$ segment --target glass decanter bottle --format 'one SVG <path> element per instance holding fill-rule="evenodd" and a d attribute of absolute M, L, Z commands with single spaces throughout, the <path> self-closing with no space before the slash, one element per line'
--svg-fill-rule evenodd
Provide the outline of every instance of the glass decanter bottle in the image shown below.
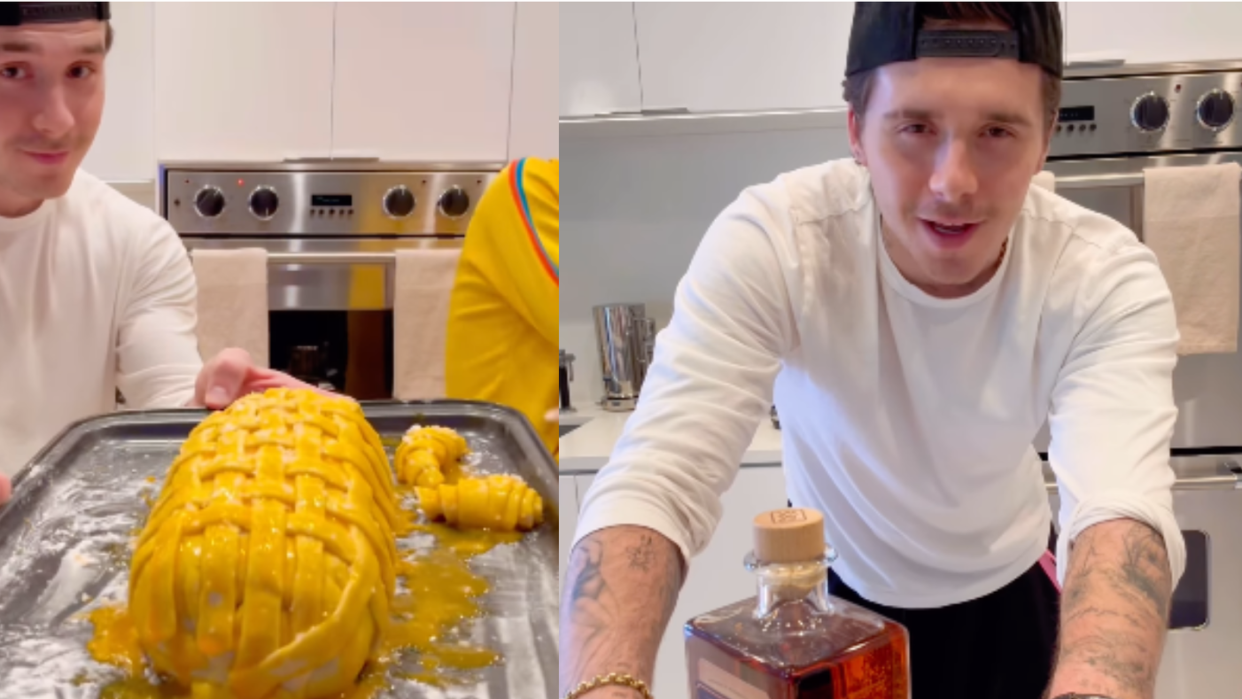
<path fill-rule="evenodd" d="M 835 556 L 826 548 L 822 513 L 811 509 L 795 508 L 765 512 L 754 519 L 754 549 L 746 558 L 746 567 L 758 577 L 758 595 L 691 619 L 684 628 L 691 698 L 699 699 L 910 699 L 908 633 L 900 624 L 827 593 L 827 570 Z"/>

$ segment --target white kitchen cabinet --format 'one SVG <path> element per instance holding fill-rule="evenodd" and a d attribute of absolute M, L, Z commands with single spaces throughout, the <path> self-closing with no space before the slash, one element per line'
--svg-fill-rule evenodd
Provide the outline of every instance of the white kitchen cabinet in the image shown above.
<path fill-rule="evenodd" d="M 558 576 L 558 590 L 568 568 L 568 563 L 571 546 L 578 519 L 578 494 L 575 476 L 559 476 L 559 483 L 559 553 Z"/>
<path fill-rule="evenodd" d="M 106 94 L 102 121 L 94 142 L 83 163 L 83 169 L 108 182 L 141 182 L 154 180 L 157 174 L 153 128 L 153 59 L 154 46 L 153 23 L 153 4 L 149 2 L 127 2 L 112 4 L 112 25 L 114 29 L 114 44 L 106 60 L 105 70 Z"/>
<path fill-rule="evenodd" d="M 1225 60 L 1242 58 L 1242 44 L 1238 37 L 1238 27 L 1242 25 L 1242 3 L 1190 2 L 1112 3 L 1100 2 L 1067 2 L 1067 51 L 1069 59 L 1112 56 L 1123 58 L 1130 64 L 1175 61 Z"/>
<path fill-rule="evenodd" d="M 636 112 L 642 108 L 637 49 L 635 44 L 634 7 L 633 3 L 602 2 L 598 3 L 564 3 L 560 5 L 559 76 L 560 116 L 589 116 L 619 112 Z"/>
<path fill-rule="evenodd" d="M 559 4 L 548 2 L 522 2 L 517 5 L 516 26 L 513 59 L 513 91 L 508 150 L 509 160 L 530 156 L 551 159 L 558 158 L 559 149 L 558 105 L 559 75 Z"/>
<path fill-rule="evenodd" d="M 818 3 L 747 2 L 733 3 L 661 3 L 638 3 L 635 7 L 644 109 L 686 108 L 696 112 L 842 107 L 841 86 L 854 7 L 852 3 Z"/>
<path fill-rule="evenodd" d="M 503 161 L 507 155 L 515 18 L 515 3 L 349 3 L 336 3 L 335 90 L 333 100 L 333 155 L 339 157 L 361 155 L 413 161 Z"/>
<path fill-rule="evenodd" d="M 657 697 L 688 696 L 683 628 L 685 623 L 692 617 L 754 595 L 756 591 L 755 577 L 743 568 L 743 558 L 752 548 L 752 519 L 761 512 L 785 507 L 787 500 L 783 470 L 776 464 L 769 466 L 749 466 L 741 468 L 732 486 L 723 496 L 723 516 L 707 549 L 690 562 L 688 577 L 682 589 L 670 623 L 662 639 L 657 659 L 653 690 Z M 578 490 L 580 497 L 585 494 L 593 477 L 578 476 Z"/>
<path fill-rule="evenodd" d="M 249 2 L 245 3 L 157 3 L 154 9 L 155 154 L 161 159 L 211 159 L 278 160 L 287 157 L 328 155 L 331 144 L 331 101 L 333 53 L 333 3 L 292 2 L 288 3 Z"/>

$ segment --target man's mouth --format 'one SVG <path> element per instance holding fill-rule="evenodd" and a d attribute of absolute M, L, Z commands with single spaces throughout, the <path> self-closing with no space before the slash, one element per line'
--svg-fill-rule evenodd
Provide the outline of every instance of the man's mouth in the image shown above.
<path fill-rule="evenodd" d="M 946 220 L 936 220 L 919 218 L 921 225 L 938 247 L 955 248 L 965 245 L 979 228 L 982 222 L 978 221 Z"/>
<path fill-rule="evenodd" d="M 935 232 L 944 235 L 954 236 L 964 234 L 973 231 L 979 224 L 976 222 L 946 222 L 923 219 L 923 222 Z"/>
<path fill-rule="evenodd" d="M 39 163 L 49 165 L 54 165 L 62 163 L 68 156 L 68 151 L 25 151 L 27 155 Z"/>

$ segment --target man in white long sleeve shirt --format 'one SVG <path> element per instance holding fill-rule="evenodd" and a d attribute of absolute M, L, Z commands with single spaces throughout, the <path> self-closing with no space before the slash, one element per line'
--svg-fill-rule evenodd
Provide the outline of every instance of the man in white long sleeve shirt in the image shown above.
<path fill-rule="evenodd" d="M 242 350 L 227 350 L 204 365 L 197 350 L 194 275 L 184 247 L 168 223 L 78 168 L 98 131 L 104 100 L 105 59 L 112 40 L 107 3 L 0 3 L 0 388 L 0 504 L 9 498 L 9 478 L 57 433 L 73 421 L 115 409 L 118 388 L 130 408 L 197 406 L 221 408 L 244 393 L 276 385 L 304 385 L 280 373 L 255 367 Z"/>
<path fill-rule="evenodd" d="M 791 504 L 824 512 L 827 538 L 839 555 L 830 577 L 830 592 L 896 619 L 910 630 L 914 697 L 1030 698 L 1089 695 L 1117 699 L 1151 699 L 1173 587 L 1184 566 L 1184 544 L 1172 511 L 1169 445 L 1176 416 L 1171 380 L 1178 337 L 1170 294 L 1152 254 L 1122 225 L 1029 184 L 1043 166 L 1060 97 L 1061 29 L 1056 3 L 858 3 L 845 80 L 854 158 L 799 170 L 745 191 L 710 227 L 678 289 L 673 320 L 660 335 L 639 403 L 609 461 L 584 497 L 562 599 L 561 692 L 585 698 L 640 696 L 605 679 L 612 672 L 650 682 L 656 648 L 673 608 L 687 563 L 705 548 L 721 516 L 721 495 L 734 480 L 742 454 L 774 397 L 782 422 L 783 458 Z M 1054 555 L 1049 549 L 1051 517 L 1034 438 L 1046 419 L 1051 429 L 1050 461 L 1062 489 L 1061 534 Z M 602 677 L 601 687 L 578 694 L 574 688 Z"/>

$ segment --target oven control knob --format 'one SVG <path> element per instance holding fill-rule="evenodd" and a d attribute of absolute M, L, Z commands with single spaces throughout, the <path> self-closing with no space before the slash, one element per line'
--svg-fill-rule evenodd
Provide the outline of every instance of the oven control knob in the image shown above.
<path fill-rule="evenodd" d="M 1131 120 L 1135 127 L 1145 132 L 1160 131 L 1166 127 L 1170 116 L 1169 104 L 1166 99 L 1150 92 L 1136 99 L 1131 109 Z"/>
<path fill-rule="evenodd" d="M 1220 131 L 1229 125 L 1233 119 L 1235 104 L 1231 95 L 1220 89 L 1214 89 L 1201 96 L 1196 109 L 1198 120 L 1203 127 L 1212 131 Z"/>
<path fill-rule="evenodd" d="M 264 186 L 258 188 L 250 195 L 249 204 L 250 210 L 254 216 L 262 220 L 270 220 L 275 214 L 279 206 L 279 198 L 276 192 L 272 188 Z"/>
<path fill-rule="evenodd" d="M 470 199 L 468 194 L 459 187 L 453 186 L 442 194 L 439 200 L 439 208 L 442 214 L 451 218 L 457 218 L 462 216 L 468 211 L 470 204 Z"/>
<path fill-rule="evenodd" d="M 383 209 L 389 217 L 400 219 L 409 216 L 414 210 L 416 206 L 416 198 L 410 190 L 402 184 L 388 190 L 383 199 Z"/>
<path fill-rule="evenodd" d="M 197 191 L 194 202 L 195 209 L 199 215 L 205 218 L 213 218 L 219 216 L 223 211 L 225 204 L 225 199 L 221 190 L 214 186 L 206 186 Z"/>

